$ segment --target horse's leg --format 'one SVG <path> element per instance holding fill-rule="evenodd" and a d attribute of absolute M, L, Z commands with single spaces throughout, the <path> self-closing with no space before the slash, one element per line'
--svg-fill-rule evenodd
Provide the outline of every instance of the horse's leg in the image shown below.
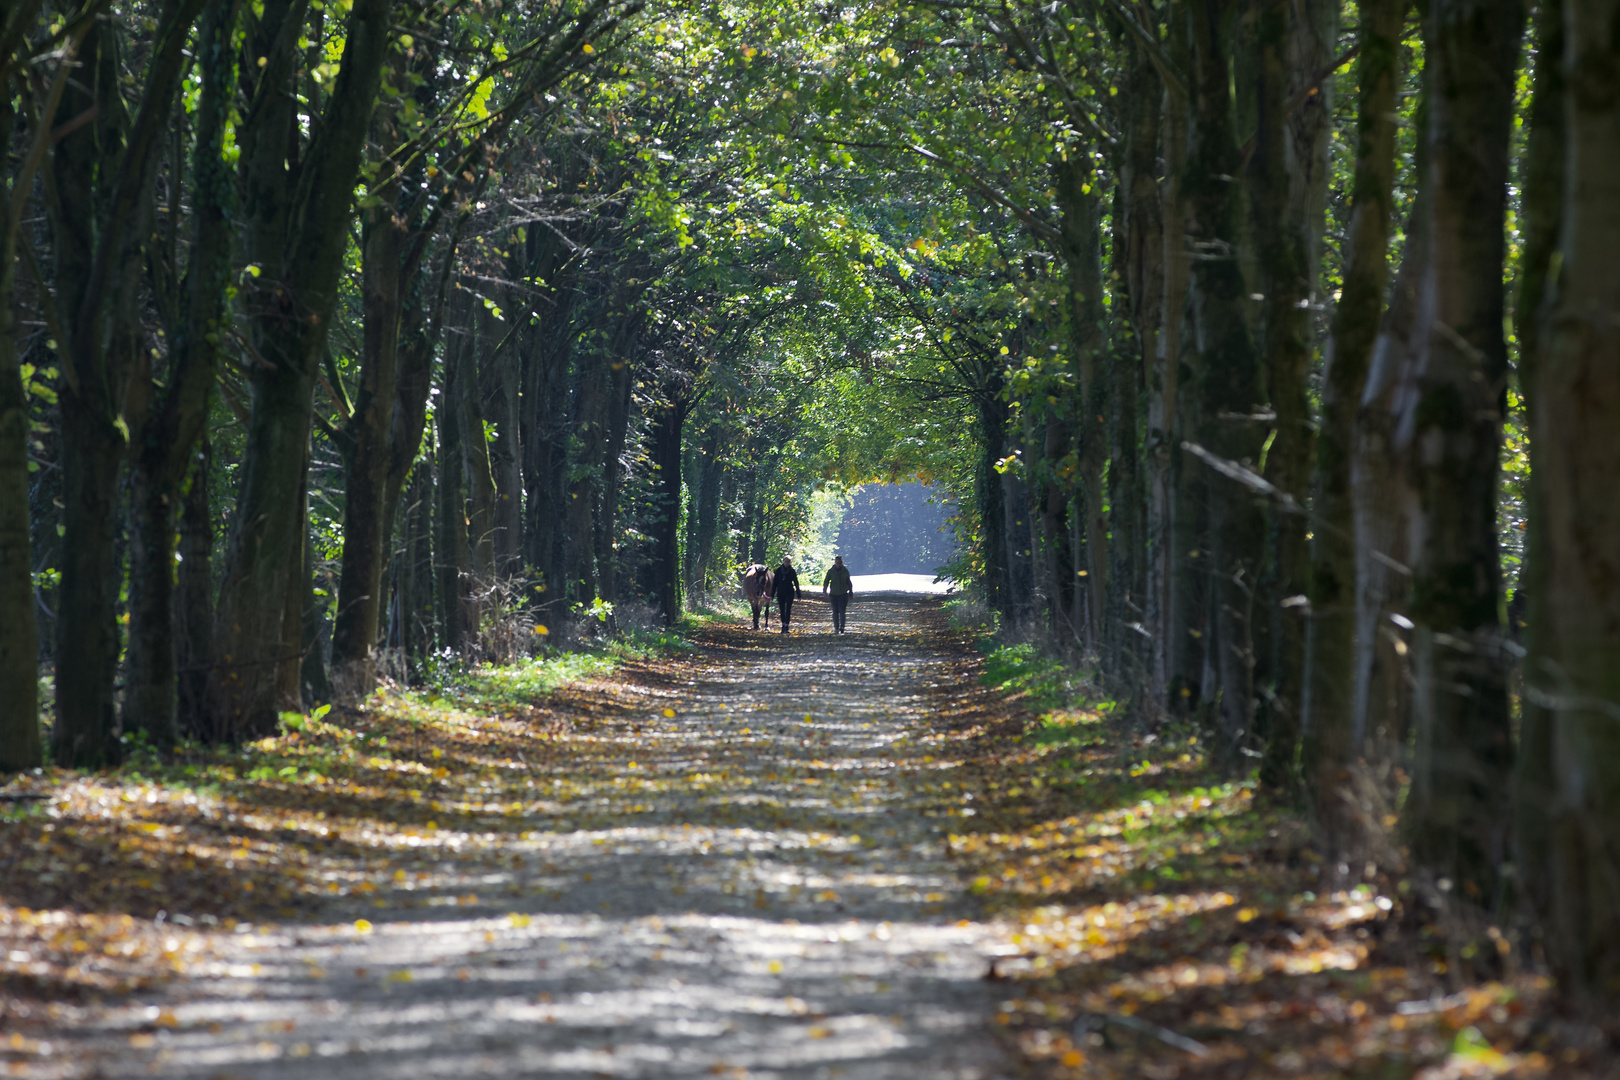
<path fill-rule="evenodd" d="M 752 599 L 751 604 L 753 619 L 753 629 L 758 630 L 760 627 L 760 605 L 757 599 Z"/>

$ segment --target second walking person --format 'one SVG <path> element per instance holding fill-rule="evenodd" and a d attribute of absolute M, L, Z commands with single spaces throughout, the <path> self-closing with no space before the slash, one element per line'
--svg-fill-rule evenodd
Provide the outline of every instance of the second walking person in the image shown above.
<path fill-rule="evenodd" d="M 798 574 L 792 566 L 790 557 L 784 555 L 781 564 L 774 572 L 774 595 L 777 600 L 780 623 L 780 633 L 784 634 L 788 633 L 793 601 L 802 597 Z"/>
<path fill-rule="evenodd" d="M 847 609 L 853 588 L 850 571 L 844 564 L 841 556 L 835 556 L 834 564 L 829 568 L 823 580 L 822 586 L 824 594 L 830 594 L 834 632 L 840 634 L 845 632 Z"/>

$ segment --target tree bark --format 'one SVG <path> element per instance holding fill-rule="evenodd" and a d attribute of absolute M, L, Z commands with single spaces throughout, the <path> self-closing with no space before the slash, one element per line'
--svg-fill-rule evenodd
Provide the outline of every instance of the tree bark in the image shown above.
<path fill-rule="evenodd" d="M 1306 385 L 1314 347 L 1311 303 L 1315 299 L 1327 171 L 1327 138 L 1331 124 L 1331 80 L 1317 82 L 1331 60 L 1336 6 L 1318 1 L 1297 6 L 1286 0 L 1264 0 L 1258 15 L 1258 120 L 1249 175 L 1249 195 L 1262 283 L 1263 373 L 1276 424 L 1264 468 L 1265 478 L 1302 508 L 1306 503 L 1315 441 Z M 1270 625 L 1269 692 L 1265 696 L 1266 744 L 1259 771 L 1262 789 L 1292 799 L 1297 785 L 1296 765 L 1302 710 L 1308 558 L 1305 515 L 1274 502 L 1268 506 L 1270 563 L 1261 578 L 1260 598 Z"/>
<path fill-rule="evenodd" d="M 483 416 L 495 425 L 495 439 L 487 445 L 493 492 L 491 516 L 493 570 L 498 577 L 507 578 L 521 571 L 522 529 L 521 434 L 518 418 L 518 375 L 514 350 L 507 337 L 508 327 L 484 312 L 481 338 L 486 342 L 479 359 L 479 386 Z"/>
<path fill-rule="evenodd" d="M 259 53 L 266 58 L 241 154 L 249 259 L 263 268 L 248 299 L 250 336 L 257 354 L 241 484 L 216 615 L 216 644 L 219 662 L 210 684 L 211 709 L 222 739 L 248 738 L 273 730 L 276 718 L 275 667 L 283 636 L 280 617 L 290 578 L 303 564 L 303 542 L 295 527 L 310 427 L 315 369 L 336 302 L 355 179 L 378 88 L 390 30 L 390 0 L 358 0 L 351 9 L 341 67 L 309 151 L 294 165 L 287 156 L 285 138 L 291 108 L 282 79 L 290 77 L 303 0 L 295 0 L 276 28 L 275 45 Z"/>
<path fill-rule="evenodd" d="M 1127 301 L 1128 324 L 1140 368 L 1137 380 L 1145 406 L 1138 460 L 1139 521 L 1137 597 L 1141 610 L 1134 618 L 1145 633 L 1137 635 L 1135 679 L 1153 702 L 1161 702 L 1165 690 L 1166 568 L 1169 479 L 1169 433 L 1165 422 L 1174 409 L 1166 400 L 1165 358 L 1162 354 L 1167 276 L 1164 206 L 1157 179 L 1160 152 L 1169 153 L 1161 138 L 1164 91 L 1161 81 L 1140 44 L 1130 51 L 1126 109 L 1125 145 L 1119 176 L 1123 224 L 1121 285 Z"/>
<path fill-rule="evenodd" d="M 656 476 L 652 526 L 654 530 L 652 577 L 654 599 L 663 613 L 666 624 L 675 623 L 681 613 L 679 539 L 679 523 L 681 503 L 681 460 L 682 432 L 688 405 L 684 396 L 676 393 L 673 399 L 659 406 L 653 416 L 651 457 Z"/>
<path fill-rule="evenodd" d="M 1528 529 L 1516 600 L 1546 594 L 1551 565 L 1544 546 L 1541 443 L 1534 434 L 1544 308 L 1552 293 L 1551 267 L 1562 229 L 1567 129 L 1565 63 L 1566 40 L 1563 4 L 1545 4 L 1538 6 L 1533 98 L 1528 121 L 1530 130 L 1523 161 L 1521 220 L 1524 240 L 1514 315 L 1519 354 L 1517 373 L 1532 436 L 1529 446 L 1531 468 L 1525 494 Z M 1556 786 L 1553 732 L 1555 718 L 1540 694 L 1541 681 L 1534 674 L 1539 660 L 1532 651 L 1525 665 L 1527 692 L 1522 695 L 1520 735 L 1515 778 L 1515 861 L 1519 883 L 1545 927 L 1554 920 L 1552 811 Z M 1545 604 L 1525 604 L 1524 635 L 1533 651 L 1546 637 Z"/>
<path fill-rule="evenodd" d="M 193 738 L 207 737 L 206 710 L 207 681 L 212 664 L 213 581 L 212 577 L 213 523 L 210 498 L 211 446 L 205 434 L 193 458 L 189 482 L 182 499 L 179 552 L 180 561 L 176 611 L 176 647 L 179 731 Z"/>
<path fill-rule="evenodd" d="M 352 438 L 352 449 L 346 457 L 342 556 L 333 643 L 333 662 L 341 667 L 367 664 L 378 641 L 384 573 L 393 521 L 384 517 L 384 494 L 389 464 L 389 437 L 397 403 L 402 296 L 402 279 L 406 224 L 398 212 L 399 184 L 393 181 L 377 193 L 383 202 L 365 215 L 362 234 L 363 351 L 359 389 L 345 433 Z"/>
<path fill-rule="evenodd" d="M 1100 209 L 1097 181 L 1086 155 L 1071 154 L 1069 160 L 1055 164 L 1063 250 L 1068 279 L 1069 333 L 1079 375 L 1076 400 L 1079 482 L 1085 537 L 1084 557 L 1089 614 L 1088 637 L 1092 648 L 1105 652 L 1109 632 L 1106 622 L 1110 600 L 1110 564 L 1105 479 L 1109 448 L 1106 339 L 1103 330 Z"/>
<path fill-rule="evenodd" d="M 1350 767 L 1357 748 L 1352 742 L 1355 659 L 1355 528 L 1351 490 L 1351 453 L 1356 409 L 1364 389 L 1388 279 L 1388 245 L 1391 219 L 1400 41 L 1407 0 L 1372 0 L 1362 5 L 1356 75 L 1358 86 L 1357 145 L 1342 287 L 1328 345 L 1322 393 L 1322 412 L 1312 486 L 1315 521 L 1311 553 L 1303 723 L 1302 768 L 1306 789 L 1313 793 L 1316 819 L 1334 855 L 1349 842 L 1355 818 L 1346 798 Z"/>
<path fill-rule="evenodd" d="M 0 699 L 9 703 L 0 716 L 0 774 L 42 765 L 43 747 L 39 723 L 38 696 L 39 665 L 29 528 L 29 481 L 27 440 L 29 432 L 28 393 L 23 384 L 17 342 L 15 299 L 17 221 L 12 214 L 13 201 L 23 185 L 33 183 L 29 173 L 0 183 L 0 327 Z M 0 131 L 12 132 L 15 118 L 9 91 L 0 96 Z M 8 57 L 0 56 L 0 86 L 9 86 Z M 20 10 L 15 17 L 32 17 Z"/>
<path fill-rule="evenodd" d="M 1526 668 L 1529 693 L 1551 728 L 1552 800 L 1545 808 L 1551 878 L 1546 882 L 1548 950 L 1562 993 L 1600 1018 L 1611 1019 L 1620 993 L 1620 683 L 1620 511 L 1614 488 L 1620 477 L 1620 336 L 1613 316 L 1620 303 L 1612 261 L 1620 239 L 1620 193 L 1616 189 L 1616 153 L 1620 146 L 1620 6 L 1615 0 L 1575 0 L 1565 6 L 1565 169 L 1560 256 L 1535 371 L 1531 405 L 1538 488 L 1531 527 L 1543 565 L 1530 596 L 1530 654 Z"/>
<path fill-rule="evenodd" d="M 198 62 L 201 90 L 197 111 L 191 187 L 192 239 L 178 317 L 170 328 L 171 348 L 166 386 L 147 389 L 142 397 L 154 403 L 149 415 L 132 418 L 130 626 L 123 719 L 124 730 L 144 729 L 154 747 L 171 747 L 180 731 L 178 673 L 184 665 L 175 605 L 176 513 L 185 497 L 182 490 L 188 471 L 195 471 L 193 451 L 207 423 L 224 321 L 230 270 L 232 178 L 223 154 L 235 73 L 232 46 L 238 8 L 237 0 L 211 0 L 203 15 Z M 211 596 L 204 594 L 205 610 L 212 610 Z M 206 514 L 206 489 L 200 494 Z M 205 489 L 207 469 L 200 471 Z"/>
<path fill-rule="evenodd" d="M 1428 265 L 1421 283 L 1417 346 L 1410 378 L 1396 404 L 1396 444 L 1406 454 L 1418 493 L 1412 587 L 1417 724 L 1411 789 L 1402 818 L 1415 856 L 1477 905 L 1494 906 L 1504 856 L 1512 743 L 1505 678 L 1496 505 L 1507 364 L 1503 325 L 1503 232 L 1514 107 L 1515 69 L 1525 12 L 1518 3 L 1439 0 L 1431 5 L 1426 30 L 1430 207 Z"/>
<path fill-rule="evenodd" d="M 93 120 L 65 136 L 56 149 L 52 214 L 58 249 L 57 306 L 68 314 L 65 391 L 60 395 L 65 511 L 58 635 L 56 756 L 59 763 L 97 767 L 120 757 L 113 685 L 120 643 L 116 623 L 119 564 L 115 554 L 119 472 L 129 433 L 126 396 L 131 376 L 145 359 L 140 323 L 143 256 L 152 228 L 155 183 L 192 27 L 204 0 L 183 0 L 164 11 L 145 76 L 138 114 L 131 121 L 122 98 L 116 24 L 99 22 L 85 35 L 84 66 L 61 101 L 54 124 L 61 126 L 93 109 Z"/>
<path fill-rule="evenodd" d="M 1199 442 L 1212 454 L 1255 470 L 1264 438 L 1254 417 L 1262 402 L 1260 366 L 1245 314 L 1248 292 L 1238 260 L 1239 224 L 1233 177 L 1240 172 L 1240 157 L 1231 126 L 1231 81 L 1222 32 L 1227 13 L 1224 0 L 1201 0 L 1191 10 L 1193 73 L 1187 161 L 1182 173 L 1192 265 L 1188 296 L 1189 326 L 1201 366 Z M 1254 720 L 1254 656 L 1251 631 L 1254 592 L 1264 533 L 1264 517 L 1253 493 L 1224 479 L 1208 480 L 1210 611 L 1217 651 L 1210 659 L 1219 681 L 1219 724 L 1229 756 L 1252 737 Z"/>

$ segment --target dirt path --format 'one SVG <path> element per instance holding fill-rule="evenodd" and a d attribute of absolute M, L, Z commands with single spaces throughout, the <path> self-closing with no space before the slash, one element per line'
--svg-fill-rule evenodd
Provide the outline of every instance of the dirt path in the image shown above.
<path fill-rule="evenodd" d="M 545 808 L 516 833 L 427 831 L 420 852 L 401 853 L 396 888 L 340 914 L 354 921 L 263 928 L 226 936 L 184 978 L 118 1007 L 60 1015 L 57 1062 L 79 1076 L 88 1052 L 104 1076 L 231 1077 L 828 1077 L 937 1080 L 1004 1077 L 1011 1069 L 987 1031 L 994 1004 L 985 976 L 993 939 L 943 854 L 948 823 L 938 770 L 950 768 L 936 705 L 972 699 L 971 669 L 935 629 L 934 601 L 891 595 L 862 597 L 842 638 L 827 632 L 824 606 L 808 603 L 799 631 L 785 638 L 725 627 L 710 633 L 707 647 L 660 680 L 652 673 L 580 692 L 576 705 L 595 714 L 530 765 Z M 28 1075 L 50 1075 L 49 1056 Z"/>

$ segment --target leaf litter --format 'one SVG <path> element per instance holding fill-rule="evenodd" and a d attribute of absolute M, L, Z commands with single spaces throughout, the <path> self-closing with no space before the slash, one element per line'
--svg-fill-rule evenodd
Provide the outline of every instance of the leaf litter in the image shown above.
<path fill-rule="evenodd" d="M 410 1075 L 398 1056 L 334 1035 L 372 1003 L 430 1002 L 528 967 L 520 1004 L 497 1000 L 530 1033 L 540 1023 L 572 1054 L 591 1038 L 600 1075 L 683 1075 L 690 1070 L 630 1063 L 653 1046 L 686 1040 L 703 1048 L 693 1075 L 751 1076 L 836 1062 L 851 1075 L 1106 1077 L 1110 1078 L 1612 1076 L 1612 1059 L 1592 1030 L 1559 1018 L 1548 986 L 1500 935 L 1485 954 L 1461 959 L 1426 924 L 1398 867 L 1370 867 L 1362 884 L 1317 895 L 1321 871 L 1300 821 L 1212 767 L 1194 731 L 1143 732 L 1101 702 L 1053 708 L 1030 664 L 991 667 L 988 687 L 966 634 L 925 603 L 908 607 L 869 637 L 772 639 L 723 623 L 698 630 L 696 655 L 674 647 L 535 668 L 483 671 L 462 685 L 422 693 L 386 688 L 359 707 L 292 719 L 282 734 L 233 751 L 198 751 L 95 775 L 49 772 L 21 780 L 0 821 L 0 1058 L 15 1076 L 83 1076 L 132 1052 L 183 1076 L 185 1061 L 232 1060 L 235 1070 L 194 1075 L 305 1075 L 298 1062 L 340 1050 L 393 1061 L 375 1075 Z M 686 982 L 673 1000 L 621 1005 L 616 1045 L 575 980 L 594 972 L 601 990 L 656 981 L 674 964 Z M 219 1008 L 269 977 L 325 987 L 350 1013 Z M 961 1073 L 891 1055 L 919 1034 L 918 1008 L 939 1006 L 942 987 L 956 1019 L 941 1051 L 973 1062 Z M 882 667 L 888 686 L 817 699 L 817 685 L 858 682 Z M 981 1016 L 1016 1065 L 974 1049 Z M 769 693 L 757 679 L 787 664 L 800 684 Z M 855 676 L 820 653 L 861 646 Z M 451 1057 L 467 1052 L 442 1034 L 433 1044 Z"/>

